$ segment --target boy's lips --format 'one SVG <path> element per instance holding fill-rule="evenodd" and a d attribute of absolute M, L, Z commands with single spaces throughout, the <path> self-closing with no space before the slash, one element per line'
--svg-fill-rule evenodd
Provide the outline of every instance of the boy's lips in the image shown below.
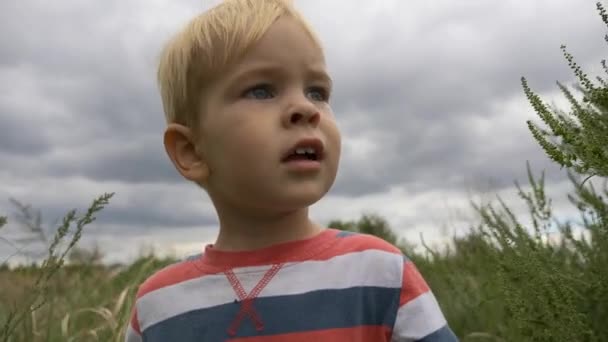
<path fill-rule="evenodd" d="M 281 162 L 287 162 L 290 157 L 296 154 L 296 149 L 307 148 L 311 148 L 314 152 L 315 156 L 315 160 L 308 160 L 311 161 L 321 162 L 324 158 L 324 144 L 320 139 L 312 137 L 306 137 L 308 138 L 303 138 L 299 140 L 290 148 L 282 155 Z"/>

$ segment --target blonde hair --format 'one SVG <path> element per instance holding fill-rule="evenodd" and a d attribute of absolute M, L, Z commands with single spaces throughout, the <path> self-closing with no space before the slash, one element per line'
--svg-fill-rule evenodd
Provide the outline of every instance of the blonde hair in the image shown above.
<path fill-rule="evenodd" d="M 310 27 L 294 7 L 291 0 L 226 0 L 220 4 L 190 21 L 183 30 L 170 40 L 162 52 L 158 69 L 158 80 L 165 116 L 167 123 L 177 123 L 193 128 L 200 124 L 199 112 L 206 88 L 220 77 L 230 66 L 238 61 L 265 33 L 280 16 L 288 16 L 296 20 L 321 49 L 321 43 Z"/>

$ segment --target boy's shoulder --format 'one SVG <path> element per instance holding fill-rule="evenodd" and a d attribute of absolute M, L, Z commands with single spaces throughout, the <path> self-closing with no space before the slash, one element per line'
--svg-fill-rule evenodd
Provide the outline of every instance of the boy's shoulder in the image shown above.
<path fill-rule="evenodd" d="M 377 272 L 382 273 L 387 272 L 393 274 L 401 274 L 405 263 L 410 261 L 398 247 L 379 237 L 373 235 L 362 233 L 346 231 L 340 231 L 335 235 L 337 240 L 332 251 L 327 252 L 332 255 L 327 255 L 328 260 L 331 264 L 331 259 L 336 260 L 335 264 L 341 264 L 344 266 L 356 264 L 358 269 L 365 272 Z"/>
<path fill-rule="evenodd" d="M 197 254 L 178 261 L 161 268 L 153 273 L 140 284 L 137 294 L 137 298 L 141 297 L 148 293 L 182 282 L 192 279 L 197 278 L 201 276 L 201 270 L 195 267 L 192 267 L 192 263 L 196 260 L 201 257 L 202 254 Z"/>
<path fill-rule="evenodd" d="M 403 256 L 402 251 L 396 246 L 381 238 L 374 235 L 356 232 L 346 231 L 341 231 L 336 234 L 336 237 L 342 240 L 338 242 L 338 246 L 346 253 L 369 251 L 378 251 Z"/>

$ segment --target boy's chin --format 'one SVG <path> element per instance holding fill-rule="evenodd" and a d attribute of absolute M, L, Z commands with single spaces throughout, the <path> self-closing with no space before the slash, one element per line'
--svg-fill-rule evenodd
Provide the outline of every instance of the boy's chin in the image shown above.
<path fill-rule="evenodd" d="M 320 201 L 322 199 L 326 192 L 314 191 L 316 192 L 303 193 L 299 193 L 296 195 L 287 196 L 283 196 L 277 199 L 272 207 L 280 211 L 287 212 L 291 212 L 299 210 L 306 209 Z"/>
<path fill-rule="evenodd" d="M 289 203 L 293 203 L 302 206 L 309 206 L 314 204 L 319 201 L 327 194 L 328 190 L 326 187 L 320 184 L 317 184 L 313 186 L 307 186 L 298 188 L 294 188 L 293 191 L 288 192 L 284 194 L 285 202 Z"/>

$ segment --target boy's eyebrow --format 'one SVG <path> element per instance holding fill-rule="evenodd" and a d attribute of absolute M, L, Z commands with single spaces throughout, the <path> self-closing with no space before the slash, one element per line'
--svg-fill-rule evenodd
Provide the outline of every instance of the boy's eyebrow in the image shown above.
<path fill-rule="evenodd" d="M 285 71 L 278 65 L 266 64 L 259 64 L 239 72 L 229 79 L 229 84 L 238 84 L 249 78 L 256 77 L 282 77 L 285 75 Z M 333 81 L 326 71 L 320 68 L 309 67 L 308 72 L 311 79 L 318 80 L 328 83 L 330 87 L 333 85 Z"/>
<path fill-rule="evenodd" d="M 309 72 L 312 76 L 312 78 L 326 82 L 329 85 L 330 89 L 333 85 L 333 81 L 332 79 L 328 74 L 328 73 L 323 70 L 314 69 L 310 69 Z"/>

